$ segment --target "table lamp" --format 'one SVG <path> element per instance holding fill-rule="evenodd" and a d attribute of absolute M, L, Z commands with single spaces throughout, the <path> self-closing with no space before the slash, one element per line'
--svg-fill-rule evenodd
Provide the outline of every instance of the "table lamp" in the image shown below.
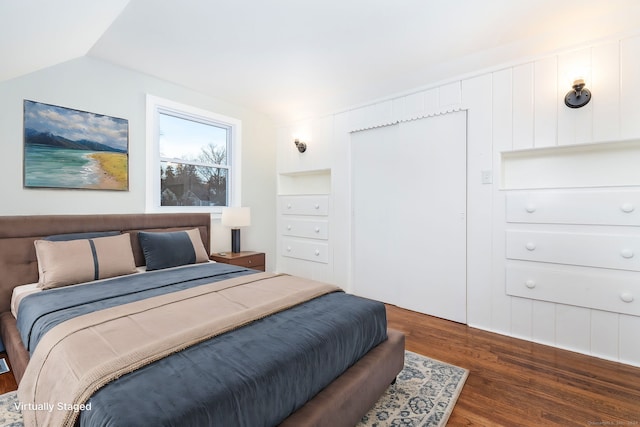
<path fill-rule="evenodd" d="M 236 253 L 240 252 L 240 227 L 250 226 L 251 222 L 250 217 L 250 208 L 246 207 L 225 207 L 222 211 L 221 224 L 231 228 L 231 241 L 232 253 Z"/>

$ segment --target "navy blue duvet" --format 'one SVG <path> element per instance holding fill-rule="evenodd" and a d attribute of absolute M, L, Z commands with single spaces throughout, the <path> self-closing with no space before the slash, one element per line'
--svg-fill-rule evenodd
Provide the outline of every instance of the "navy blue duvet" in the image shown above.
<path fill-rule="evenodd" d="M 89 401 L 91 410 L 80 412 L 79 426 L 198 426 L 272 426 L 278 424 L 312 397 L 372 348 L 386 339 L 386 317 L 384 304 L 340 292 L 336 292 L 307 302 L 194 346 L 126 375 L 98 390 Z M 122 277 L 104 283 L 52 290 L 24 297 L 19 309 L 18 326 L 27 348 L 32 351 L 47 330 L 69 318 L 110 306 L 254 272 L 250 270 L 225 264 L 203 264 L 189 267 Z"/>

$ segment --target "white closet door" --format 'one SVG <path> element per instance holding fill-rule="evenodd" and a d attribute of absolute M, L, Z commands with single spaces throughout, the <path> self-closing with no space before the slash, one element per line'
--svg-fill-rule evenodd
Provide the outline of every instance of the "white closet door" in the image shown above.
<path fill-rule="evenodd" d="M 356 294 L 394 304 L 405 308 L 459 322 L 466 323 L 466 112 L 457 112 L 355 133 L 351 137 L 353 230 L 353 289 Z"/>

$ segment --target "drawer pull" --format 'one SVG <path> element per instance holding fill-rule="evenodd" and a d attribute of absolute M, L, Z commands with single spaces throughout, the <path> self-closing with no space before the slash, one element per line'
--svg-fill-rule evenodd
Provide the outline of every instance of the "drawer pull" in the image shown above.
<path fill-rule="evenodd" d="M 525 282 L 525 286 L 530 289 L 532 289 L 536 287 L 536 282 L 533 280 L 530 279 Z"/>
<path fill-rule="evenodd" d="M 320 255 L 320 252 L 317 248 L 314 252 L 315 255 L 318 256 Z"/>
<path fill-rule="evenodd" d="M 317 211 L 320 207 L 320 205 L 316 203 L 314 206 L 314 207 Z"/>
<path fill-rule="evenodd" d="M 623 249 L 620 254 L 621 254 L 622 257 L 628 259 L 633 258 L 634 254 L 632 250 L 628 249 Z"/>
<path fill-rule="evenodd" d="M 291 209 L 292 207 L 291 203 L 288 203 L 287 205 L 287 209 Z"/>
<path fill-rule="evenodd" d="M 536 244 L 533 242 L 528 242 L 527 244 L 526 242 L 525 248 L 530 251 L 532 251 L 536 249 Z"/>
<path fill-rule="evenodd" d="M 627 303 L 633 302 L 634 300 L 633 294 L 626 292 L 620 295 L 621 300 Z"/>
<path fill-rule="evenodd" d="M 287 246 L 287 249 L 286 247 L 287 252 L 291 252 L 292 250 L 291 246 Z"/>
<path fill-rule="evenodd" d="M 316 232 L 314 233 L 319 233 L 320 231 L 320 227 L 315 227 L 314 231 Z"/>
<path fill-rule="evenodd" d="M 531 213 L 535 212 L 536 210 L 536 206 L 532 204 L 527 204 L 525 208 L 526 212 Z"/>
<path fill-rule="evenodd" d="M 252 260 L 248 260 L 248 264 L 252 264 Z"/>
<path fill-rule="evenodd" d="M 620 209 L 624 212 L 626 213 L 630 213 L 634 211 L 634 205 L 630 203 L 623 203 Z"/>
<path fill-rule="evenodd" d="M 287 225 L 287 230 L 291 230 L 292 228 L 292 226 L 291 225 Z"/>

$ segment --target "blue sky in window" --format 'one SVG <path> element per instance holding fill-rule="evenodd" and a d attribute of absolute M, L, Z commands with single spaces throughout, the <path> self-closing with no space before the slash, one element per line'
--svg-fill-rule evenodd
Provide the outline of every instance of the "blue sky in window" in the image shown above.
<path fill-rule="evenodd" d="M 160 157 L 188 160 L 196 160 L 202 152 L 202 148 L 206 147 L 210 144 L 217 146 L 226 147 L 227 135 L 227 129 L 210 124 L 203 123 L 177 117 L 166 114 L 160 113 L 159 122 L 160 130 L 159 146 Z"/>

